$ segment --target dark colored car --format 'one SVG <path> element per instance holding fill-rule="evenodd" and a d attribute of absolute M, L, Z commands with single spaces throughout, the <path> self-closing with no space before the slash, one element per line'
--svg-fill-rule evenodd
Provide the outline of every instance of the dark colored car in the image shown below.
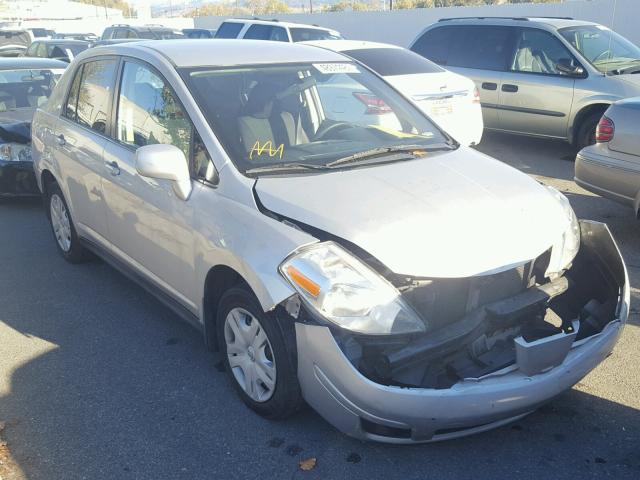
<path fill-rule="evenodd" d="M 36 27 L 37 28 L 28 28 L 28 30 L 32 32 L 34 38 L 48 38 L 52 37 L 57 33 L 53 30 L 44 28 L 40 28 Z"/>
<path fill-rule="evenodd" d="M 139 26 L 123 24 L 117 24 L 106 28 L 103 33 L 101 38 L 102 40 L 131 38 L 138 39 L 160 40 L 186 38 L 181 31 L 159 25 L 149 25 Z"/>
<path fill-rule="evenodd" d="M 50 58 L 64 61 L 68 63 L 80 53 L 88 48 L 92 44 L 88 41 L 71 39 L 45 39 L 43 40 L 35 40 L 27 49 L 23 56 L 28 57 Z"/>
<path fill-rule="evenodd" d="M 24 53 L 24 52 L 33 40 L 33 36 L 30 31 L 21 29 L 0 29 L 0 57 L 14 57 L 19 56 Z"/>
<path fill-rule="evenodd" d="M 181 30 L 186 38 L 193 39 L 198 39 L 215 38 L 216 29 L 196 28 L 186 28 Z"/>
<path fill-rule="evenodd" d="M 51 37 L 54 39 L 58 39 L 58 40 L 62 39 L 81 40 L 90 42 L 95 41 L 99 39 L 98 35 L 91 33 L 56 33 Z"/>
<path fill-rule="evenodd" d="M 47 100 L 56 83 L 68 64 L 59 60 L 21 57 L 19 58 L 0 58 L 0 198 L 10 196 L 32 196 L 40 193 L 35 182 L 31 152 L 30 124 L 35 110 Z"/>

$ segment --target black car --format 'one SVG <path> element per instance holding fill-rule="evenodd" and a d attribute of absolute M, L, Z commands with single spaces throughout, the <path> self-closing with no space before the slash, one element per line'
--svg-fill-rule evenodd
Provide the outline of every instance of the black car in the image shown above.
<path fill-rule="evenodd" d="M 35 110 L 46 102 L 54 86 L 68 64 L 61 61 L 49 59 L 20 57 L 16 58 L 0 58 L 0 198 L 10 196 L 23 196 L 40 195 L 35 180 L 31 155 L 31 146 L 30 125 Z"/>
<path fill-rule="evenodd" d="M 103 33 L 101 39 L 103 40 L 131 38 L 138 39 L 160 40 L 186 38 L 181 31 L 159 25 L 145 25 L 141 26 L 122 24 L 117 24 L 106 28 Z"/>
<path fill-rule="evenodd" d="M 186 38 L 193 39 L 198 39 L 215 38 L 216 29 L 196 28 L 186 28 L 181 30 Z"/>

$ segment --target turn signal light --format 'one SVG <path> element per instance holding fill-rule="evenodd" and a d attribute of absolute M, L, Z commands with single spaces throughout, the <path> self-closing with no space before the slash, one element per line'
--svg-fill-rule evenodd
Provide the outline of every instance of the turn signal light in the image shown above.
<path fill-rule="evenodd" d="M 600 120 L 597 126 L 595 135 L 595 139 L 597 143 L 605 143 L 611 141 L 613 138 L 615 130 L 615 126 L 613 122 L 609 117 L 603 116 Z"/>
<path fill-rule="evenodd" d="M 480 96 L 479 91 L 477 87 L 475 87 L 474 90 L 473 94 L 473 98 L 472 103 L 475 104 L 480 104 Z"/>
<path fill-rule="evenodd" d="M 296 283 L 300 288 L 304 290 L 312 296 L 317 298 L 320 293 L 321 288 L 318 284 L 310 279 L 297 269 L 290 264 L 286 269 L 287 273 L 292 281 Z"/>

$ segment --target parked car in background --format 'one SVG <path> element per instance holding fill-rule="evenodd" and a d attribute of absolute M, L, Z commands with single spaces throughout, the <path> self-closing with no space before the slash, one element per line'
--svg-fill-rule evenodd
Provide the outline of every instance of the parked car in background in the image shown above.
<path fill-rule="evenodd" d="M 68 64 L 56 60 L 18 57 L 20 58 L 0 58 L 0 197 L 15 196 L 29 196 L 41 194 L 35 181 L 31 153 L 30 124 L 36 108 L 43 105 L 51 93 L 55 84 L 61 76 Z"/>
<path fill-rule="evenodd" d="M 54 39 L 66 39 L 79 40 L 91 42 L 95 41 L 99 39 L 98 35 L 91 33 L 56 33 L 51 37 Z"/>
<path fill-rule="evenodd" d="M 483 123 L 478 90 L 472 80 L 446 70 L 421 56 L 399 46 L 372 42 L 344 40 L 325 40 L 305 43 L 345 54 L 375 71 L 399 91 L 412 100 L 434 121 L 458 141 L 467 145 L 478 144 L 482 138 Z M 353 97 L 367 107 L 363 114 L 365 122 L 372 115 L 383 115 L 390 110 L 376 104 L 378 99 L 353 92 Z"/>
<path fill-rule="evenodd" d="M 398 443 L 433 441 L 480 432 L 520 418 L 576 383 L 610 354 L 629 315 L 630 289 L 623 260 L 606 225 L 577 219 L 566 197 L 518 170 L 452 140 L 417 107 L 371 70 L 336 52 L 300 44 L 248 41 L 172 40 L 121 44 L 84 51 L 70 66 L 48 103 L 36 112 L 32 129 L 36 177 L 43 193 L 56 247 L 67 262 L 81 262 L 91 249 L 136 279 L 199 329 L 209 345 L 220 349 L 230 380 L 246 405 L 267 418 L 282 418 L 295 412 L 304 399 L 338 429 L 357 438 Z M 319 85 L 341 75 L 360 85 L 359 90 L 377 97 L 397 126 L 384 128 L 354 122 L 347 102 L 341 118 L 319 93 Z"/>
<path fill-rule="evenodd" d="M 268 40 L 286 42 L 299 42 L 317 40 L 326 40 L 341 39 L 342 37 L 339 32 L 314 25 L 300 24 L 275 20 L 245 19 L 230 19 L 225 21 L 221 24 L 216 32 L 215 38 L 221 38 L 230 39 L 235 38 L 261 40 Z"/>
<path fill-rule="evenodd" d="M 34 38 L 30 31 L 22 29 L 14 29 L 2 28 L 0 31 L 0 57 L 17 57 L 24 53 L 33 40 Z"/>
<path fill-rule="evenodd" d="M 485 128 L 521 134 L 563 139 L 580 148 L 594 143 L 596 126 L 601 116 L 611 103 L 621 99 L 640 95 L 640 75 L 632 75 L 640 69 L 640 48 L 606 27 L 594 23 L 562 18 L 485 18 L 443 19 L 424 30 L 411 44 L 410 49 L 451 70 L 473 79 L 479 88 Z"/>
<path fill-rule="evenodd" d="M 92 44 L 88 41 L 69 39 L 46 39 L 42 40 L 34 40 L 24 53 L 23 56 L 28 57 L 50 58 L 64 61 L 68 63 L 74 59 L 79 53 L 87 49 Z"/>
<path fill-rule="evenodd" d="M 609 107 L 601 118 L 596 129 L 595 138 L 596 143 L 581 150 L 577 156 L 575 166 L 575 180 L 578 185 L 594 193 L 632 207 L 637 217 L 640 213 L 640 97 L 617 101 Z"/>
<path fill-rule="evenodd" d="M 187 38 L 192 39 L 215 38 L 216 29 L 197 28 L 186 28 L 182 30 L 182 34 Z"/>
<path fill-rule="evenodd" d="M 185 38 L 181 31 L 160 25 L 145 25 L 141 26 L 137 25 L 117 24 L 106 28 L 101 36 L 101 40 L 134 38 L 132 39 L 148 39 L 159 40 Z"/>
<path fill-rule="evenodd" d="M 55 35 L 55 31 L 51 29 L 37 27 L 35 28 L 27 28 L 27 30 L 31 31 L 32 34 L 34 38 L 50 38 Z"/>

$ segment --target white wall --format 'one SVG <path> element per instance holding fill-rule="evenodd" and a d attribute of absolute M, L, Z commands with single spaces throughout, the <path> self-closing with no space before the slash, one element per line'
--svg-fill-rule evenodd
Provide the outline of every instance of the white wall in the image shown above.
<path fill-rule="evenodd" d="M 315 24 L 338 30 L 348 38 L 384 42 L 407 46 L 422 29 L 441 18 L 450 17 L 483 16 L 568 16 L 576 19 L 592 21 L 608 26 L 640 46 L 640 0 L 583 0 L 577 0 L 554 4 L 518 4 L 478 7 L 454 7 L 372 12 L 347 12 L 275 15 L 269 14 L 264 18 L 278 18 L 279 20 Z M 195 26 L 203 28 L 217 28 L 225 17 L 208 16 L 195 18 Z"/>

